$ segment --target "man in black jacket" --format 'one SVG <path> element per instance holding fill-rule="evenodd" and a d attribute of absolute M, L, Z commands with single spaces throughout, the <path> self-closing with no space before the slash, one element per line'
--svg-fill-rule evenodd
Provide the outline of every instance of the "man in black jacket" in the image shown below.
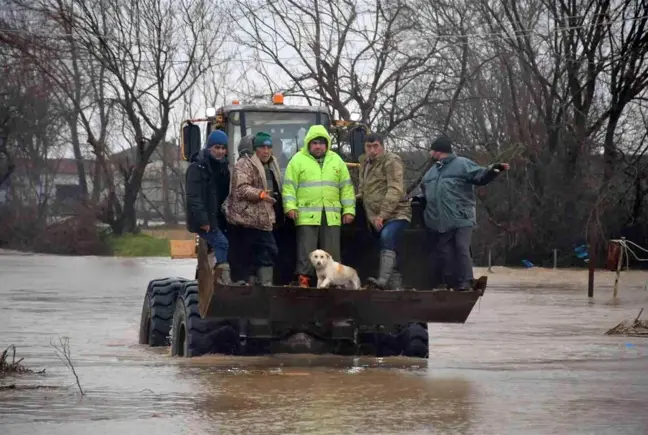
<path fill-rule="evenodd" d="M 191 233 L 196 233 L 206 241 L 213 251 L 209 256 L 210 266 L 221 269 L 220 283 L 227 284 L 232 284 L 228 256 L 229 243 L 223 231 L 225 227 L 225 220 L 220 207 L 229 194 L 230 174 L 227 157 L 227 147 L 228 137 L 223 131 L 215 130 L 209 135 L 205 149 L 191 156 L 191 163 L 186 172 L 186 216 L 187 228 Z"/>

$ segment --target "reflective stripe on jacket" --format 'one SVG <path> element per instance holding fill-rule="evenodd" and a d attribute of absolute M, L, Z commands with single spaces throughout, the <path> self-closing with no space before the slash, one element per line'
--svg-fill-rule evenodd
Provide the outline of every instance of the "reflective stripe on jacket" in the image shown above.
<path fill-rule="evenodd" d="M 284 212 L 296 210 L 298 215 L 295 225 L 321 225 L 322 210 L 326 211 L 327 226 L 341 226 L 341 215 L 346 214 L 355 215 L 355 193 L 352 181 L 346 164 L 338 154 L 330 150 L 331 138 L 325 127 L 321 125 L 315 125 L 310 127 L 304 139 L 304 144 L 301 150 L 293 156 L 286 168 L 282 193 Z M 316 137 L 324 137 L 327 141 L 327 150 L 321 167 L 317 161 L 309 152 L 308 143 Z"/>

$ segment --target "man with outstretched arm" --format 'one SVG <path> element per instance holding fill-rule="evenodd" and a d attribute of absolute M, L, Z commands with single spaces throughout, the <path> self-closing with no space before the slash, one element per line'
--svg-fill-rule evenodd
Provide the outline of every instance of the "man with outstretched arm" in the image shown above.
<path fill-rule="evenodd" d="M 446 285 L 456 290 L 469 290 L 474 277 L 470 248 L 473 228 L 476 224 L 476 202 L 474 186 L 485 186 L 496 178 L 500 172 L 509 169 L 509 163 L 498 163 L 483 167 L 465 157 L 458 156 L 453 152 L 452 143 L 448 137 L 440 136 L 431 145 L 430 156 L 435 162 L 422 179 L 421 188 L 426 201 L 424 219 L 433 252 L 433 269 L 435 275 L 443 270 Z M 434 276 L 434 285 L 438 284 L 440 277 Z"/>

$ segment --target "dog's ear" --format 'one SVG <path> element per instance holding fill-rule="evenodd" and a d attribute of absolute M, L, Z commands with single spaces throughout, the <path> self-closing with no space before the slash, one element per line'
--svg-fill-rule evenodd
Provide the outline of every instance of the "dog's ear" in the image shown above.
<path fill-rule="evenodd" d="M 331 256 L 327 251 L 326 255 L 329 260 L 333 259 L 332 258 Z"/>

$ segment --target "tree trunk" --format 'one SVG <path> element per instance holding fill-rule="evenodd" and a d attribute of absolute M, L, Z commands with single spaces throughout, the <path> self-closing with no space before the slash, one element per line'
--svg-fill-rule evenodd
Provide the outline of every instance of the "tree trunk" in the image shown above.
<path fill-rule="evenodd" d="M 122 212 L 120 218 L 123 222 L 122 233 L 133 233 L 137 232 L 137 214 L 136 206 L 144 175 L 144 171 L 149 157 L 152 151 L 148 150 L 148 152 L 138 156 L 138 160 L 131 176 L 124 186 L 124 197 L 122 207 Z"/>
<path fill-rule="evenodd" d="M 644 198 L 648 192 L 643 189 L 643 175 L 639 175 L 635 178 L 634 185 L 635 194 L 634 197 L 634 201 L 632 210 L 632 221 L 635 225 L 640 222 L 642 222 L 643 212 Z"/>
<path fill-rule="evenodd" d="M 85 204 L 88 198 L 88 190 L 87 179 L 83 156 L 81 152 L 78 129 L 77 120 L 77 116 L 68 116 L 67 120 L 70 130 L 72 146 L 78 174 L 79 184 L 81 190 L 82 200 Z"/>
<path fill-rule="evenodd" d="M 613 178 L 615 170 L 615 159 L 616 153 L 615 138 L 615 134 L 618 122 L 621 116 L 622 111 L 615 111 L 610 114 L 607 125 L 604 146 L 604 172 L 603 183 L 606 184 Z"/>
<path fill-rule="evenodd" d="M 134 200 L 124 204 L 122 220 L 123 220 L 123 233 L 136 233 L 138 228 L 137 225 L 136 201 L 136 195 Z"/>
<path fill-rule="evenodd" d="M 102 169 L 100 164 L 98 164 L 98 157 L 95 161 L 94 169 L 92 199 L 93 203 L 96 204 L 100 201 L 100 199 L 102 188 Z"/>
<path fill-rule="evenodd" d="M 176 224 L 177 220 L 171 207 L 170 194 L 169 166 L 167 162 L 169 161 L 169 153 L 168 151 L 170 147 L 166 143 L 162 145 L 162 189 L 164 222 L 168 224 Z"/>

